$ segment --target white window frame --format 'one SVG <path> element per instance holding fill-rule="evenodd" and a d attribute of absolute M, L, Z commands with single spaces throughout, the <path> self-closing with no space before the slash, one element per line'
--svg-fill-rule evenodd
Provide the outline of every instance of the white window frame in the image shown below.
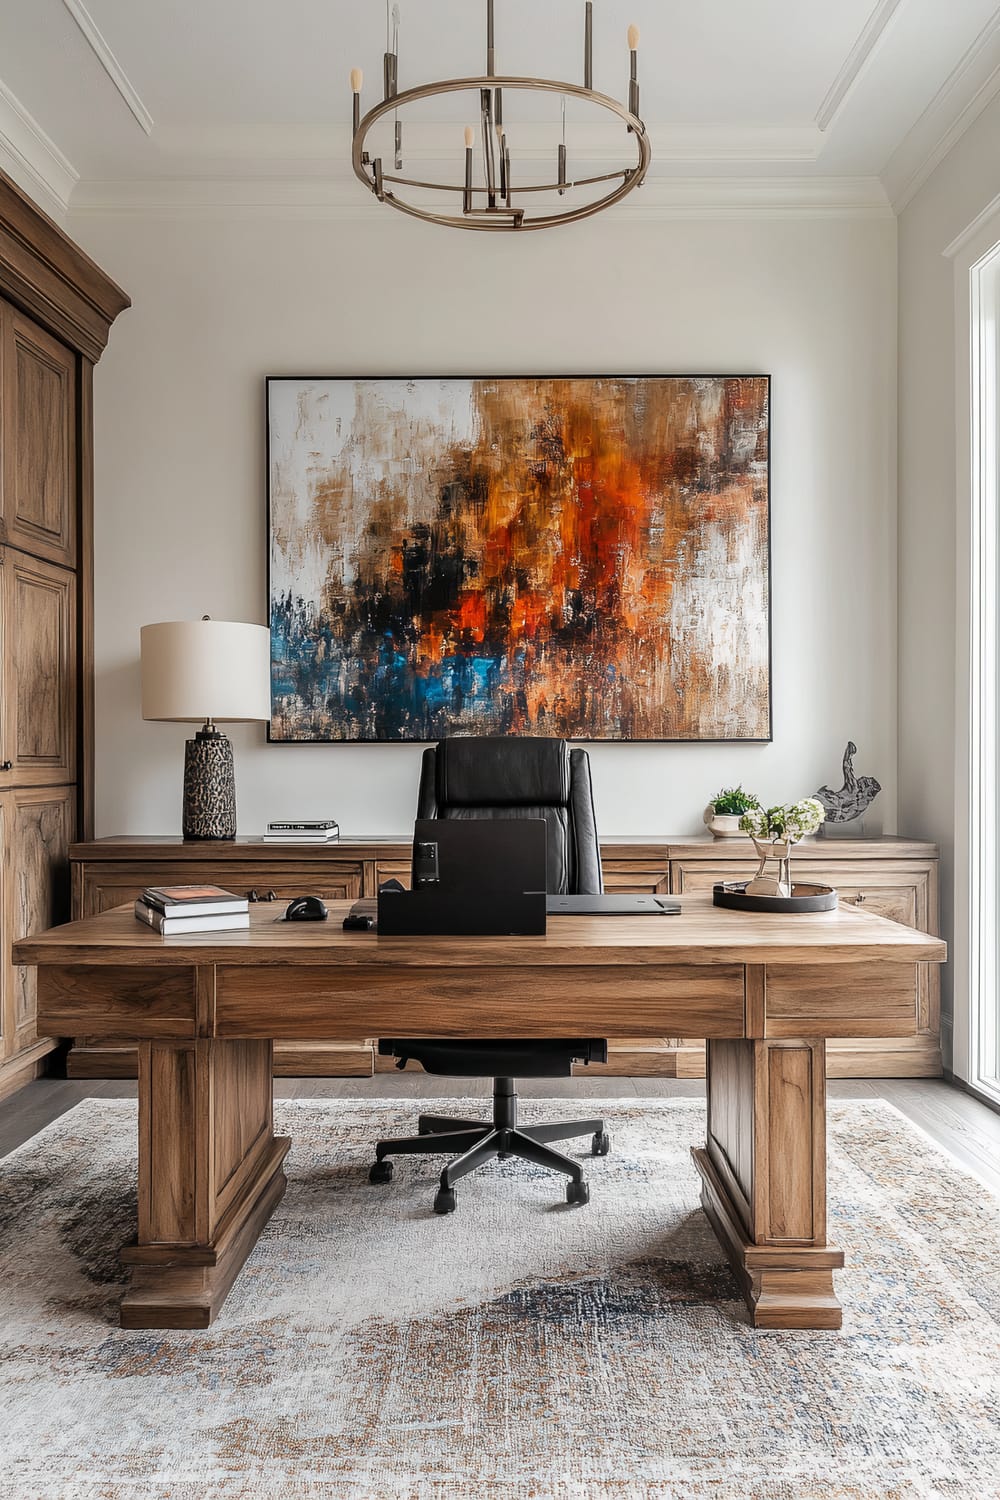
<path fill-rule="evenodd" d="M 946 252 L 955 262 L 956 383 L 956 733 L 953 1056 L 952 1071 L 972 1089 L 1000 1105 L 998 1007 L 982 1003 L 983 996 L 997 997 L 1000 980 L 1000 831 L 998 827 L 1000 768 L 1000 633 L 997 596 L 1000 535 L 1000 200 L 995 200 Z"/>

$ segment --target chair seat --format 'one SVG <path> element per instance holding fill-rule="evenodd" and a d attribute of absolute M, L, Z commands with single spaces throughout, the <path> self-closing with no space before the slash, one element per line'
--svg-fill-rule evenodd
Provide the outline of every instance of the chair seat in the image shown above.
<path fill-rule="evenodd" d="M 409 1058 L 418 1061 L 426 1073 L 447 1076 L 470 1077 L 559 1077 L 571 1075 L 573 1062 L 607 1062 L 607 1040 L 519 1039 L 463 1039 L 454 1041 L 437 1039 L 379 1039 L 379 1055 L 397 1056 L 402 1067 Z"/>

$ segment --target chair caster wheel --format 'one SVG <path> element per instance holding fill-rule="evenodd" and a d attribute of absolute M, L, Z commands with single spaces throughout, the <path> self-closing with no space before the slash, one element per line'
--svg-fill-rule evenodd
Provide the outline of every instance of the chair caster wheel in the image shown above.
<path fill-rule="evenodd" d="M 610 1137 L 607 1131 L 602 1131 L 594 1134 L 592 1140 L 592 1154 L 595 1156 L 605 1156 L 609 1154 L 611 1142 Z"/>
<path fill-rule="evenodd" d="M 392 1180 L 393 1172 L 393 1163 L 389 1160 L 375 1160 L 370 1169 L 368 1181 L 373 1184 L 384 1184 Z"/>
<path fill-rule="evenodd" d="M 584 1181 L 577 1182 L 571 1181 L 566 1186 L 566 1198 L 568 1203 L 581 1205 L 589 1202 L 590 1198 L 589 1185 Z"/>
<path fill-rule="evenodd" d="M 454 1212 L 457 1205 L 456 1193 L 454 1189 L 441 1187 L 436 1193 L 433 1206 L 435 1213 L 443 1215 Z"/>

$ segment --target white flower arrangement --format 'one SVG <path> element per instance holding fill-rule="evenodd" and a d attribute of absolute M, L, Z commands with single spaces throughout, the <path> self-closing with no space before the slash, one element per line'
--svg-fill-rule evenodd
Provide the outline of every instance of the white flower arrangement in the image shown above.
<path fill-rule="evenodd" d="M 817 831 L 825 818 L 825 809 L 818 799 L 809 797 L 792 804 L 749 809 L 741 819 L 740 828 L 753 839 L 760 861 L 756 875 L 746 886 L 746 894 L 785 898 L 792 896 L 794 889 L 791 876 L 790 855 L 792 847 L 802 838 Z M 769 858 L 777 861 L 778 875 L 765 874 Z"/>
<path fill-rule="evenodd" d="M 741 819 L 740 828 L 756 841 L 794 844 L 804 837 L 817 831 L 825 818 L 825 808 L 815 797 L 808 797 L 787 805 L 780 805 L 765 809 L 760 807 L 749 809 Z"/>

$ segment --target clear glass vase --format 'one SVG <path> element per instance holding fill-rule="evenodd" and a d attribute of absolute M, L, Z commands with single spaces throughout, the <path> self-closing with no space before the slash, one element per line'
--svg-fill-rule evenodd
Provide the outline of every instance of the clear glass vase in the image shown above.
<path fill-rule="evenodd" d="M 752 841 L 759 858 L 757 871 L 746 887 L 746 894 L 788 898 L 792 895 L 792 882 L 790 864 L 791 851 L 797 840 L 788 837 L 772 841 L 765 841 L 754 837 Z"/>

